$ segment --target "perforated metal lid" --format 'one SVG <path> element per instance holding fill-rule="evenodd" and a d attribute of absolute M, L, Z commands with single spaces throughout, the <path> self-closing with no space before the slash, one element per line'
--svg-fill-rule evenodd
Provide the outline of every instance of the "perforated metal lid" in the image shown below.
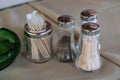
<path fill-rule="evenodd" d="M 81 30 L 83 34 L 87 35 L 91 35 L 92 36 L 100 33 L 100 26 L 99 25 L 95 23 L 89 22 L 90 23 L 85 23 L 82 25 L 82 29 Z"/>
<path fill-rule="evenodd" d="M 73 25 L 74 25 L 74 18 L 72 16 L 68 15 L 63 15 L 59 17 L 58 17 L 57 21 L 58 19 L 58 26 L 64 28 L 68 28 Z"/>
<path fill-rule="evenodd" d="M 97 19 L 97 12 L 95 10 L 89 9 L 85 9 L 87 10 L 83 10 L 80 14 L 81 18 L 81 20 L 88 21 L 93 21 Z"/>

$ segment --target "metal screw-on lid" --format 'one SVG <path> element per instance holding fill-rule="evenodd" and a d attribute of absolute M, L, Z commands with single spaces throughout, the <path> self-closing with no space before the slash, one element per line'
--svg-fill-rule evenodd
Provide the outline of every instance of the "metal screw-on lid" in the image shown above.
<path fill-rule="evenodd" d="M 81 17 L 82 20 L 87 21 L 93 21 L 97 19 L 97 12 L 95 10 L 89 9 L 85 9 L 87 10 L 84 10 L 80 13 Z"/>
<path fill-rule="evenodd" d="M 58 17 L 58 21 L 68 23 L 66 22 L 71 22 L 75 19 L 71 16 L 69 15 L 61 15 L 63 16 Z"/>
<path fill-rule="evenodd" d="M 84 23 L 82 26 L 82 30 L 81 30 L 83 34 L 87 35 L 91 35 L 92 36 L 100 33 L 100 26 L 96 23 L 88 22 L 90 23 Z"/>
<path fill-rule="evenodd" d="M 68 15 L 63 15 L 59 17 L 58 17 L 57 21 L 58 19 L 58 26 L 64 28 L 68 28 L 73 25 L 74 25 L 74 18 L 72 16 Z"/>
<path fill-rule="evenodd" d="M 36 31 L 32 32 L 30 31 L 27 24 L 25 25 L 24 30 L 25 36 L 32 38 L 43 38 L 51 34 L 52 32 L 51 24 L 47 21 L 46 22 L 46 29 L 42 31 L 39 31 L 39 34 L 37 30 L 37 33 Z"/>

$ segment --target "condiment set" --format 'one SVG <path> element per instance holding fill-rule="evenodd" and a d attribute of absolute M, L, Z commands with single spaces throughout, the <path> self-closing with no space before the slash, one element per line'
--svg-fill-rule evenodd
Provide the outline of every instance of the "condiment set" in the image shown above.
<path fill-rule="evenodd" d="M 83 10 L 80 14 L 80 24 L 81 22 L 79 29 L 80 29 L 79 34 L 80 35 L 78 41 L 75 41 L 74 36 L 75 20 L 72 16 L 68 15 L 62 15 L 57 18 L 57 27 L 56 25 L 57 31 L 55 39 L 53 37 L 53 33 L 54 29 L 52 29 L 52 27 L 51 23 L 46 20 L 43 14 L 36 12 L 38 11 L 34 11 L 31 13 L 26 15 L 26 23 L 24 27 L 24 32 L 26 51 L 26 59 L 34 63 L 42 63 L 47 62 L 53 58 L 58 61 L 63 62 L 73 62 L 75 63 L 75 67 L 79 70 L 90 71 L 95 71 L 101 68 L 102 64 L 100 54 L 100 45 L 99 41 L 100 31 L 100 27 L 97 23 L 97 12 L 91 9 L 86 9 L 88 10 Z M 14 41 L 13 45 L 14 44 L 17 44 L 12 46 L 12 44 L 12 42 L 9 50 L 0 46 L 0 63 L 1 63 L 1 60 L 3 60 L 2 56 L 10 54 L 10 49 L 11 51 L 15 46 L 17 47 L 18 47 L 18 50 L 16 51 L 13 50 L 13 54 L 11 53 L 12 56 L 5 59 L 8 60 L 11 58 L 14 58 L 8 63 L 7 63 L 4 61 L 6 64 L 5 66 L 1 67 L 1 64 L 0 65 L 0 69 L 4 68 L 5 67 L 14 60 L 17 55 L 16 53 L 19 53 L 20 50 L 20 43 L 19 38 L 14 37 L 15 34 L 12 32 L 14 34 L 10 34 L 11 36 L 7 36 L 3 39 L 0 35 L 0 42 L 5 42 L 7 39 L 10 41 Z M 53 48 L 52 42 L 55 42 L 55 47 Z M 9 34 L 9 30 L 4 29 L 8 32 L 3 34 Z M 1 31 L 2 28 L 0 28 L 0 33 L 1 34 L 2 34 Z M 12 38 L 10 39 L 7 38 L 11 38 L 10 37 Z M 77 44 L 77 45 L 75 44 L 76 42 Z M 19 46 L 17 46 L 15 45 L 19 45 Z M 3 51 L 6 50 L 5 52 Z"/>

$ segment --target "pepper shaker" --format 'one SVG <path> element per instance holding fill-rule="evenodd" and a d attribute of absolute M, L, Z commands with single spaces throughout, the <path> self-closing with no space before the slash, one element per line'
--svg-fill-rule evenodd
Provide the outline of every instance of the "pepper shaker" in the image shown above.
<path fill-rule="evenodd" d="M 75 62 L 75 66 L 79 69 L 81 69 L 85 71 L 93 71 L 98 70 L 101 66 L 102 63 L 101 62 L 100 52 L 99 47 L 99 43 L 100 45 L 99 40 L 100 32 L 100 28 L 98 24 L 89 22 L 90 23 L 85 23 L 82 25 L 81 32 L 81 40 L 80 44 L 81 42 L 80 46 L 81 45 L 79 54 L 78 54 L 76 59 Z"/>
<path fill-rule="evenodd" d="M 54 51 L 53 55 L 56 60 L 63 62 L 69 62 L 73 60 L 73 56 L 76 54 L 74 54 L 75 52 L 74 37 L 74 18 L 72 16 L 68 15 L 63 15 L 59 17 L 58 18 L 58 24 L 57 22 L 58 26 L 57 29 L 58 27 L 57 37 L 58 41 L 57 39 L 56 45 L 53 51 Z"/>
<path fill-rule="evenodd" d="M 27 23 L 24 28 L 24 32 L 26 43 L 26 56 L 28 60 L 36 63 L 41 63 L 49 61 L 51 59 L 51 55 L 52 51 L 51 53 L 52 43 L 52 31 L 51 24 L 47 21 L 45 20 L 43 15 L 38 13 L 39 12 L 35 11 L 32 13 L 27 15 Z"/>

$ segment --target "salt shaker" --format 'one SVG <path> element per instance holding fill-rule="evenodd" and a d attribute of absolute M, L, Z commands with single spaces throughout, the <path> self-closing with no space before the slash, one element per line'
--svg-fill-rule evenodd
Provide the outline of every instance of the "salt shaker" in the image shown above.
<path fill-rule="evenodd" d="M 27 15 L 27 23 L 24 28 L 24 32 L 26 43 L 26 58 L 30 61 L 37 63 L 41 63 L 49 61 L 51 58 L 51 53 L 52 49 L 51 51 L 52 45 L 52 33 L 51 24 L 47 21 L 45 20 L 43 15 L 38 13 L 39 12 L 35 11 L 32 13 Z"/>
<path fill-rule="evenodd" d="M 94 10 L 90 9 L 86 9 L 86 10 L 81 11 L 80 16 L 80 25 L 79 30 L 80 30 L 81 30 L 81 26 L 82 24 L 90 22 L 97 23 L 97 12 Z M 78 41 L 78 42 L 76 47 L 78 51 L 79 53 L 80 45 L 80 38 L 81 34 L 80 31 L 79 32 L 79 36 L 80 34 Z"/>
<path fill-rule="evenodd" d="M 83 25 L 83 23 L 92 22 L 97 23 L 97 12 L 95 10 L 89 9 L 85 9 L 87 10 L 83 10 L 80 14 L 81 19 L 82 23 Z"/>
<path fill-rule="evenodd" d="M 58 24 L 57 22 L 58 26 L 57 39 L 56 45 L 53 51 L 54 52 L 53 55 L 56 60 L 63 62 L 68 62 L 72 61 L 75 50 L 74 52 L 75 48 L 74 41 L 74 18 L 72 16 L 68 15 L 63 15 L 59 17 L 58 18 Z"/>
<path fill-rule="evenodd" d="M 75 62 L 75 66 L 79 69 L 81 69 L 85 71 L 93 71 L 98 70 L 101 66 L 102 62 L 101 64 L 101 59 L 100 55 L 99 46 L 100 42 L 99 44 L 100 29 L 99 25 L 95 23 L 90 22 L 88 23 L 84 23 L 81 28 L 81 40 L 80 44 L 81 42 L 80 46 L 81 45 L 79 54 L 78 54 L 76 59 Z"/>

